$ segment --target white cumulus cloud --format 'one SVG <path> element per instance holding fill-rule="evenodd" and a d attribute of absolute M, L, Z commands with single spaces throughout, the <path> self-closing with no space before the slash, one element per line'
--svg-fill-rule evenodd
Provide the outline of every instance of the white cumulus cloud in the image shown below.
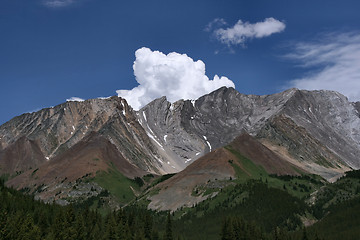
<path fill-rule="evenodd" d="M 78 97 L 71 97 L 70 99 L 66 99 L 67 102 L 74 101 L 78 102 L 82 102 L 86 100 L 83 99 Z"/>
<path fill-rule="evenodd" d="M 118 96 L 126 99 L 136 111 L 151 101 L 165 95 L 170 102 L 174 102 L 180 99 L 196 99 L 201 96 L 217 89 L 223 86 L 231 87 L 235 87 L 234 83 L 226 77 L 219 77 L 215 74 L 214 79 L 210 80 L 205 74 L 205 64 L 200 60 L 195 61 L 186 55 L 173 52 L 166 55 L 158 51 L 153 51 L 145 47 L 138 49 L 135 53 L 136 59 L 133 65 L 134 74 L 139 85 L 131 90 L 116 90 Z"/>
<path fill-rule="evenodd" d="M 214 30 L 213 32 L 216 38 L 221 42 L 229 46 L 242 44 L 243 46 L 247 39 L 259 38 L 263 38 L 271 35 L 275 33 L 283 32 L 286 26 L 285 23 L 271 17 L 272 18 L 266 18 L 264 21 L 255 23 L 244 22 L 240 19 L 234 26 L 227 28 L 219 28 Z M 206 29 L 214 25 L 214 23 L 218 23 L 225 24 L 224 20 L 215 19 L 216 21 L 210 23 Z"/>
<path fill-rule="evenodd" d="M 286 57 L 299 62 L 302 67 L 311 69 L 305 77 L 293 80 L 284 87 L 295 87 L 300 89 L 315 90 L 321 89 L 338 91 L 346 96 L 352 101 L 360 101 L 360 33 L 353 32 L 347 33 L 330 33 L 321 35 L 316 41 L 297 43 L 294 47 L 293 53 L 287 55 Z"/>

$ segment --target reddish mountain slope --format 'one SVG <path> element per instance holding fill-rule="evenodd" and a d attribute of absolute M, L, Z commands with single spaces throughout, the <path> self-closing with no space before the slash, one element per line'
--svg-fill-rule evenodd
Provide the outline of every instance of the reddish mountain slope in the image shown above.
<path fill-rule="evenodd" d="M 236 155 L 231 152 L 233 150 L 252 161 L 256 165 L 261 166 L 268 174 L 287 175 L 298 175 L 297 168 L 280 157 L 259 142 L 254 138 L 247 134 L 243 134 L 238 137 L 226 148 L 220 148 L 213 151 L 200 158 L 186 168 L 186 169 L 155 187 L 159 189 L 159 193 L 150 197 L 151 202 L 148 208 L 163 210 L 175 210 L 180 207 L 185 206 L 191 206 L 196 203 L 204 200 L 212 195 L 205 195 L 205 189 L 218 189 L 230 184 L 227 180 L 236 178 L 235 165 L 249 178 L 253 177 L 250 169 L 241 162 Z"/>
<path fill-rule="evenodd" d="M 284 175 L 298 175 L 298 173 L 295 169 L 296 167 L 285 160 L 265 146 L 258 141 L 253 137 L 248 134 L 244 133 L 238 137 L 233 140 L 230 144 L 232 148 L 254 162 L 255 164 L 263 167 L 267 173 L 271 174 Z"/>
<path fill-rule="evenodd" d="M 5 150 L 0 150 L 0 174 L 9 173 L 16 173 L 22 172 L 40 165 L 46 161 L 46 160 L 37 142 L 33 140 L 30 140 L 25 137 L 21 137 L 14 143 L 10 146 L 4 149 Z"/>
<path fill-rule="evenodd" d="M 72 184 L 84 177 L 95 176 L 97 172 L 106 171 L 110 168 L 114 168 L 127 177 L 132 178 L 144 175 L 144 171 L 135 166 L 130 164 L 119 152 L 113 144 L 103 137 L 95 133 L 91 133 L 91 134 L 75 145 L 67 151 L 42 165 L 39 168 L 30 170 L 8 181 L 7 185 L 13 186 L 19 189 L 24 188 L 34 189 L 39 186 L 46 186 L 46 190 L 40 194 L 40 198 L 45 199 L 53 195 L 53 191 L 59 191 L 59 188 L 72 186 Z"/>
<path fill-rule="evenodd" d="M 191 206 L 196 203 L 205 200 L 208 196 L 198 196 L 194 195 L 195 187 L 202 187 L 209 186 L 216 180 L 228 179 L 235 176 L 235 172 L 228 159 L 236 159 L 236 157 L 227 150 L 223 148 L 220 148 L 211 152 L 200 158 L 190 165 L 184 170 L 155 187 L 161 189 L 159 194 L 155 195 L 150 198 L 151 202 L 148 208 L 163 210 L 174 210 L 182 206 Z"/>

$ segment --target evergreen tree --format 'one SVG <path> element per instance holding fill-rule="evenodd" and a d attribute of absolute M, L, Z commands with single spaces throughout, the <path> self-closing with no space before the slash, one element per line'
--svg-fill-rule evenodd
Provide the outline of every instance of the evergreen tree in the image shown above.
<path fill-rule="evenodd" d="M 146 213 L 144 217 L 144 235 L 146 239 L 151 239 L 152 231 L 152 218 L 150 214 L 148 213 Z"/>
<path fill-rule="evenodd" d="M 306 229 L 304 226 L 303 231 L 302 240 L 309 240 L 309 237 L 308 239 Z"/>
<path fill-rule="evenodd" d="M 79 240 L 85 240 L 89 239 L 89 231 L 85 225 L 84 217 L 83 214 L 78 214 L 76 217 L 75 225 L 76 239 Z"/>
<path fill-rule="evenodd" d="M 168 212 L 166 224 L 166 230 L 164 238 L 164 240 L 173 240 L 172 225 L 171 217 L 170 212 Z"/>
<path fill-rule="evenodd" d="M 160 239 L 158 231 L 153 231 L 155 230 L 152 231 L 151 240 L 159 240 Z"/>
<path fill-rule="evenodd" d="M 3 211 L 5 210 L 0 209 L 0 239 L 5 239 L 6 235 L 8 234 L 7 225 L 8 220 L 7 216 L 7 212 Z"/>
<path fill-rule="evenodd" d="M 92 239 L 97 240 L 101 239 L 102 235 L 103 235 L 100 227 L 98 223 L 96 223 L 89 235 L 90 236 L 89 239 Z"/>
<path fill-rule="evenodd" d="M 72 239 L 76 240 L 77 238 L 77 234 L 75 226 L 75 222 L 76 218 L 74 210 L 72 206 L 70 205 L 67 209 L 64 216 L 63 225 L 63 230 L 61 234 L 59 235 L 63 238 L 62 239 L 70 240 Z"/>
<path fill-rule="evenodd" d="M 232 219 L 230 218 L 226 218 L 224 222 L 223 222 L 221 234 L 221 240 L 232 240 L 236 239 L 233 227 Z"/>
<path fill-rule="evenodd" d="M 105 240 L 115 240 L 119 239 L 118 234 L 118 230 L 116 222 L 114 216 L 114 214 L 109 214 L 107 217 L 107 219 L 105 225 L 105 232 L 103 238 Z"/>
<path fill-rule="evenodd" d="M 22 240 L 30 240 L 28 239 L 35 240 L 40 240 L 41 238 L 41 232 L 38 226 L 35 225 L 33 220 L 31 216 L 27 215 L 21 224 L 17 238 L 17 239 Z"/>

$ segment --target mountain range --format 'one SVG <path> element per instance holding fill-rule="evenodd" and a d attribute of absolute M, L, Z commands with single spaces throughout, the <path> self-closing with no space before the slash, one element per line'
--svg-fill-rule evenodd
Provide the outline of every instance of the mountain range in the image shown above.
<path fill-rule="evenodd" d="M 46 202 L 54 201 L 64 204 L 98 195 L 105 189 L 114 194 L 114 201 L 126 204 L 134 197 L 145 201 L 150 209 L 175 210 L 185 206 L 191 206 L 217 194 L 222 187 L 228 185 L 228 179 L 258 178 L 274 175 L 289 175 L 316 174 L 332 183 L 347 171 L 360 168 L 360 103 L 349 102 L 345 96 L 333 91 L 310 91 L 291 89 L 276 94 L 260 96 L 242 94 L 232 88 L 224 87 L 194 100 L 182 100 L 172 103 L 167 101 L 166 96 L 156 99 L 137 111 L 133 110 L 126 100 L 118 96 L 82 101 L 69 101 L 57 106 L 18 116 L 0 126 L 0 174 L 7 176 L 8 180 L 6 184 L 33 194 Z M 159 183 L 161 176 L 170 177 Z M 120 184 L 124 189 L 119 189 L 116 184 Z M 142 187 L 145 182 L 146 188 Z"/>

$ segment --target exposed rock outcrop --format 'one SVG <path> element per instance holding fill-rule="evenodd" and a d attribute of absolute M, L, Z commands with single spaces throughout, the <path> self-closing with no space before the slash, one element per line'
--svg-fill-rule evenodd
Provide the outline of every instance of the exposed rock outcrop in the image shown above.
<path fill-rule="evenodd" d="M 164 96 L 153 101 L 138 111 L 134 111 L 123 98 L 115 97 L 103 99 L 92 99 L 81 102 L 68 102 L 32 113 L 23 114 L 0 126 L 0 174 L 18 175 L 29 176 L 29 171 L 36 169 L 40 172 L 46 171 L 52 163 L 56 165 L 60 156 L 68 162 L 69 168 L 75 166 L 81 157 L 73 153 L 75 147 L 81 153 L 81 147 L 94 133 L 97 137 L 99 146 L 103 146 L 99 141 L 107 142 L 106 149 L 117 152 L 118 159 L 134 168 L 129 176 L 133 177 L 148 173 L 160 174 L 180 172 L 199 158 L 214 150 L 227 145 L 244 132 L 257 139 L 270 150 L 280 158 L 306 171 L 320 175 L 331 181 L 347 170 L 360 168 L 360 124 L 359 103 L 352 103 L 341 94 L 331 91 L 308 91 L 292 89 L 276 94 L 260 96 L 241 94 L 234 89 L 223 87 L 196 100 L 180 100 L 174 103 L 168 102 Z M 117 162 L 115 158 L 104 155 L 104 161 Z M 39 175 L 37 184 L 46 183 L 46 178 Z M 253 153 L 249 150 L 246 154 L 250 157 Z M 248 144 L 251 150 L 255 143 Z M 281 162 L 272 162 L 275 166 Z M 27 182 L 25 176 L 22 181 Z"/>

